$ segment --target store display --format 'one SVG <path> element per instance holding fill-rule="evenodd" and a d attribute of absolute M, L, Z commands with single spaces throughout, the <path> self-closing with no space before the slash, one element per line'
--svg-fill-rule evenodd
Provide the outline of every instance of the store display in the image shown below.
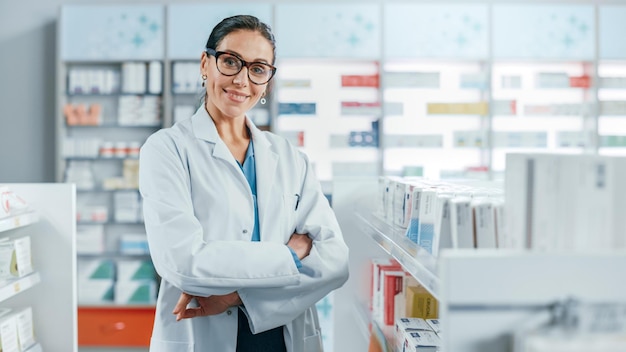
<path fill-rule="evenodd" d="M 201 102 L 202 90 L 198 67 L 207 29 L 224 17 L 239 12 L 254 13 L 276 29 L 278 70 L 267 105 L 260 105 L 248 115 L 260 127 L 278 133 L 309 154 L 318 177 L 326 184 L 337 177 L 424 176 L 433 179 L 501 179 L 509 170 L 506 155 L 511 152 L 545 152 L 623 154 L 626 149 L 626 94 L 625 47 L 615 33 L 623 33 L 624 6 L 599 4 L 399 4 L 362 5 L 324 4 L 185 4 L 110 7 L 86 30 L 84 19 L 101 7 L 68 6 L 62 13 L 61 43 L 77 43 L 74 47 L 61 45 L 59 81 L 64 83 L 58 110 L 60 150 L 57 180 L 78 185 L 78 247 L 82 259 L 107 260 L 146 259 L 149 252 L 143 230 L 137 182 L 139 148 L 148 135 L 192 115 Z M 430 184 L 418 191 L 402 184 L 401 212 L 389 204 L 394 195 L 379 193 L 382 220 L 392 222 L 390 238 L 402 245 L 387 244 L 396 256 L 420 257 L 418 266 L 410 262 L 407 271 L 424 283 L 425 290 L 438 294 L 439 279 L 430 265 L 447 248 L 524 248 L 528 239 L 504 237 L 502 194 L 496 192 L 479 199 L 471 190 Z M 153 284 L 111 279 L 81 289 L 97 304 L 128 306 L 152 303 Z M 142 14 L 148 23 L 135 23 L 138 37 L 130 37 L 118 14 L 122 13 L 135 22 Z M 536 248 L 549 248 L 559 241 L 535 234 L 531 241 Z M 112 38 L 102 31 L 107 26 L 123 29 L 121 38 Z M 106 43 L 85 38 L 88 32 L 101 33 Z M 507 195 L 521 203 L 520 189 Z M 606 166 L 603 184 L 609 185 L 610 166 Z M 540 176 L 541 187 L 555 183 Z M 380 187 L 395 190 L 386 179 Z M 537 221 L 552 213 L 535 214 Z M 607 244 L 603 236 L 593 246 Z M 509 166 L 525 175 L 523 167 Z M 548 193 L 545 205 L 554 202 Z M 403 287 L 403 294 L 414 292 Z M 561 172 L 571 176 L 575 170 Z"/>
<path fill-rule="evenodd" d="M 0 216 L 0 350 L 5 351 L 36 352 L 47 350 L 77 351 L 75 326 L 76 296 L 74 275 L 71 275 L 74 265 L 75 252 L 72 244 L 75 239 L 73 210 L 75 206 L 74 185 L 60 184 L 24 184 L 0 184 L 3 207 L 12 211 L 5 217 Z M 17 199 L 22 207 L 21 211 L 17 205 L 13 206 Z M 53 315 L 55 324 L 47 324 Z"/>

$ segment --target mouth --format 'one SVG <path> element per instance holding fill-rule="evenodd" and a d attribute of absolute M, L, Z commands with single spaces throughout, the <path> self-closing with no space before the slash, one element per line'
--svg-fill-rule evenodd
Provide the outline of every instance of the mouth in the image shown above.
<path fill-rule="evenodd" d="M 248 95 L 241 93 L 233 91 L 229 91 L 225 90 L 223 91 L 225 92 L 227 97 L 232 101 L 241 103 L 245 101 L 248 97 Z"/>

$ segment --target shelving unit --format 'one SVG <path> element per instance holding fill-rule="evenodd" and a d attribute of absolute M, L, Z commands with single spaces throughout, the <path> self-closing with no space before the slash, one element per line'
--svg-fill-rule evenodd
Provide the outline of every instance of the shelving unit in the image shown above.
<path fill-rule="evenodd" d="M 274 132 L 283 136 L 307 153 L 315 167 L 318 180 L 330 182 L 334 176 L 361 174 L 377 175 L 379 171 L 378 126 L 382 111 L 379 98 L 379 75 L 377 62 L 361 60 L 354 60 L 335 62 L 329 59 L 307 60 L 281 59 L 279 63 L 281 69 L 277 75 L 277 114 L 274 120 Z"/>
<path fill-rule="evenodd" d="M 14 238 L 29 236 L 31 240 L 31 251 L 34 273 L 3 282 L 0 286 L 0 306 L 15 311 L 31 306 L 33 317 L 33 327 L 36 343 L 25 351 L 77 351 L 76 282 L 74 276 L 67 274 L 74 272 L 76 267 L 75 236 L 75 186 L 66 184 L 6 184 L 10 190 L 28 203 L 30 211 L 0 220 L 1 227 L 0 236 Z"/>
<path fill-rule="evenodd" d="M 23 277 L 8 281 L 2 283 L 0 287 L 0 302 L 4 301 L 34 286 L 41 282 L 40 274 L 36 272 Z"/>
<path fill-rule="evenodd" d="M 357 212 L 356 216 L 359 221 L 361 232 L 368 236 L 384 250 L 401 264 L 405 270 L 418 280 L 433 296 L 439 298 L 440 292 L 440 281 L 437 274 L 436 258 L 425 250 L 409 240 L 405 233 L 406 231 L 389 224 L 371 212 L 365 213 Z"/>
<path fill-rule="evenodd" d="M 35 211 L 28 211 L 23 213 L 15 215 L 0 219 L 0 232 L 7 231 L 30 225 L 39 221 L 39 213 Z"/>
<path fill-rule="evenodd" d="M 426 1 L 412 3 L 355 4 L 197 4 L 94 6 L 66 5 L 66 15 L 77 20 L 73 23 L 61 21 L 60 42 L 71 40 L 74 47 L 68 52 L 62 44 L 58 68 L 57 125 L 60 138 L 98 137 L 113 141 L 146 138 L 149 134 L 193 113 L 200 103 L 200 78 L 198 66 L 201 52 L 213 25 L 223 18 L 238 13 L 251 13 L 272 26 L 277 38 L 278 72 L 267 104 L 250 113 L 260 127 L 283 135 L 310 155 L 324 187 L 340 177 L 392 174 L 423 175 L 435 178 L 462 177 L 500 179 L 506 151 L 556 151 L 570 153 L 597 152 L 604 154 L 623 154 L 626 131 L 621 114 L 607 114 L 603 102 L 624 103 L 626 88 L 606 87 L 603 77 L 625 77 L 626 47 L 618 34 L 625 31 L 626 6 L 601 2 L 588 5 L 576 2 L 548 5 L 537 2 L 456 4 L 438 5 Z M 113 112 L 120 98 L 136 96 L 119 92 L 102 94 L 74 94 L 68 91 L 68 69 L 92 68 L 121 72 L 123 62 L 146 63 L 156 61 L 162 64 L 162 93 L 139 95 L 162 98 L 159 124 L 143 126 L 119 124 Z M 376 218 L 364 217 L 359 229 L 371 232 L 371 236 L 440 298 L 444 285 L 431 258 L 409 259 L 420 250 L 402 241 L 397 230 L 376 222 Z M 112 28 L 124 27 L 120 11 L 135 14 L 143 8 L 148 19 L 161 19 L 148 24 L 143 49 L 124 47 L 119 38 L 109 37 Z M 59 149 L 56 180 L 64 181 L 67 161 L 89 164 L 93 174 L 99 177 L 120 176 L 125 158 L 101 158 L 98 150 L 93 155 L 64 157 Z M 61 109 L 66 102 L 95 102 L 110 106 L 99 126 L 67 125 Z M 109 206 L 117 190 L 94 185 L 79 190 L 79 204 Z M 101 223 L 106 227 L 106 248 L 102 258 L 114 256 L 117 238 L 122 231 L 138 231 L 142 223 L 122 224 L 108 220 Z M 560 73 L 588 85 L 557 88 L 540 87 L 536 83 L 541 73 Z M 438 84 L 426 86 L 397 85 L 394 79 L 399 73 L 438 76 Z M 580 113 L 526 113 L 527 108 L 550 102 L 559 109 L 580 104 Z M 379 80 L 376 86 L 348 87 L 341 84 L 343 75 Z M 457 103 L 466 103 L 479 112 L 460 109 L 461 113 L 431 113 L 438 108 L 454 109 Z M 108 18 L 112 23 L 83 23 L 80 11 L 98 11 L 97 16 L 87 15 L 83 18 Z M 292 108 L 310 109 L 313 103 L 315 114 L 289 113 Z M 187 63 L 189 68 L 182 79 L 176 74 Z M 96 43 L 85 35 L 100 30 L 94 37 L 103 39 Z M 363 144 L 363 137 L 375 137 L 377 143 Z M 332 186 L 333 206 L 339 190 Z M 101 43 L 108 41 L 118 47 L 111 49 Z M 70 27 L 74 37 L 63 37 Z"/>
<path fill-rule="evenodd" d="M 78 230 L 77 262 L 79 266 L 110 262 L 113 269 L 109 278 L 98 278 L 99 282 L 85 280 L 83 267 L 73 269 L 80 274 L 78 289 L 78 342 L 81 347 L 116 346 L 148 346 L 153 319 L 156 296 L 146 297 L 142 305 L 116 300 L 112 294 L 118 284 L 116 271 L 118 262 L 126 260 L 149 260 L 146 244 L 145 256 L 127 255 L 124 241 L 131 236 L 145 235 L 138 189 L 138 158 L 141 145 L 155 131 L 171 124 L 170 96 L 167 89 L 169 68 L 164 60 L 165 10 L 163 5 L 74 5 L 62 5 L 59 18 L 57 80 L 57 181 L 75 183 L 78 190 L 74 220 Z M 97 296 L 102 307 L 91 306 Z M 155 272 L 152 284 L 156 288 L 157 280 Z M 104 326 L 92 323 L 101 320 Z M 117 317 L 115 322 L 111 322 L 111 315 Z"/>
<path fill-rule="evenodd" d="M 626 254 L 622 251 L 587 253 L 539 253 L 531 251 L 455 249 L 444 250 L 439 258 L 426 258 L 422 255 L 412 255 L 414 249 L 398 231 L 365 210 L 356 210 L 356 221 L 360 223 L 361 236 L 367 236 L 398 261 L 402 267 L 430 291 L 439 301 L 439 319 L 442 325 L 443 350 L 465 352 L 496 352 L 511 351 L 516 334 L 546 328 L 552 317 L 554 304 L 564 303 L 568 299 L 574 299 L 585 304 L 624 304 L 623 292 L 625 283 L 615 279 L 615 275 L 626 269 Z M 394 334 L 383 329 L 388 338 Z"/>

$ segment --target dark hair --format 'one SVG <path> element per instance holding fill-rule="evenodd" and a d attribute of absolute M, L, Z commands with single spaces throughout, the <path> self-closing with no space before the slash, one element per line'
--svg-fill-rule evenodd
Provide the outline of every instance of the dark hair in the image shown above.
<path fill-rule="evenodd" d="M 206 48 L 216 49 L 225 36 L 233 32 L 240 30 L 246 30 L 259 32 L 262 35 L 269 41 L 272 46 L 273 52 L 272 64 L 275 64 L 276 54 L 276 45 L 274 36 L 269 26 L 258 19 L 257 17 L 249 15 L 238 15 L 230 17 L 224 19 L 214 27 L 206 43 Z"/>

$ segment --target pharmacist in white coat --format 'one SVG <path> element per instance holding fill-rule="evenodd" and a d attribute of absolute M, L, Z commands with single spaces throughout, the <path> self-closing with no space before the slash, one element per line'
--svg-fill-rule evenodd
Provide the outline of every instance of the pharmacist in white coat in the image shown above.
<path fill-rule="evenodd" d="M 140 189 L 144 202 L 144 215 L 151 256 L 158 274 L 162 277 L 150 350 L 154 352 L 198 351 L 207 352 L 316 352 L 323 351 L 315 303 L 348 279 L 348 250 L 335 217 L 306 156 L 282 137 L 258 129 L 245 114 L 266 94 L 268 84 L 274 75 L 275 43 L 270 28 L 252 16 L 235 16 L 223 20 L 213 29 L 201 58 L 200 69 L 206 91 L 205 102 L 192 117 L 153 134 L 142 147 L 140 158 Z"/>

